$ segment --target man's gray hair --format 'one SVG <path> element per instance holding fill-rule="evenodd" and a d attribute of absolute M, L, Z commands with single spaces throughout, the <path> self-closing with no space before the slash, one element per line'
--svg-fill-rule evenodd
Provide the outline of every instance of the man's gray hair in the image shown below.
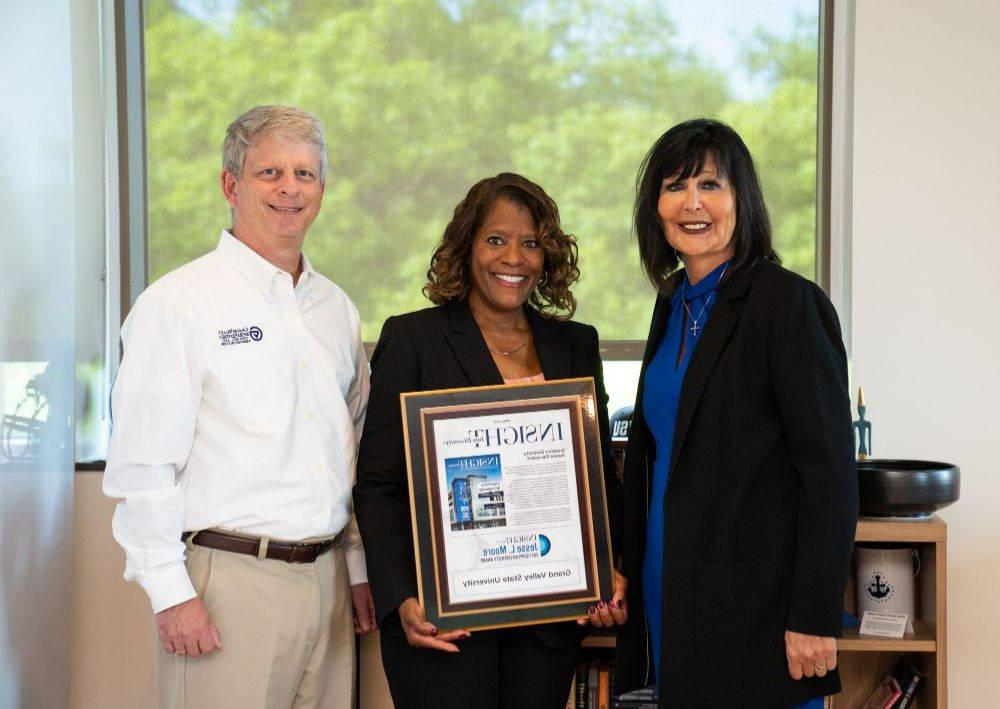
<path fill-rule="evenodd" d="M 223 168 L 236 177 L 240 176 L 242 171 L 247 149 L 261 138 L 269 138 L 281 141 L 290 139 L 304 141 L 316 145 L 320 153 L 319 179 L 321 183 L 325 184 L 327 169 L 327 156 L 322 127 L 318 119 L 313 115 L 296 107 L 267 105 L 254 107 L 241 115 L 228 126 L 223 145 Z"/>

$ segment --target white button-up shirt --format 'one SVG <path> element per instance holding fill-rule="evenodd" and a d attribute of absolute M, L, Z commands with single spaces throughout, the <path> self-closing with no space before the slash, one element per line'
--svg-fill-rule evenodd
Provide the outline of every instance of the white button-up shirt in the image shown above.
<path fill-rule="evenodd" d="M 293 540 L 330 536 L 343 530 L 351 584 L 366 581 L 364 554 L 351 507 L 356 458 L 369 389 L 369 371 L 362 344 L 358 311 L 341 289 L 314 270 L 303 254 L 303 272 L 295 286 L 290 275 L 274 266 L 225 231 L 216 250 L 160 278 L 140 296 L 122 328 L 124 354 L 112 395 L 113 430 L 104 481 L 105 494 L 122 499 L 113 516 L 113 535 L 126 551 L 125 579 L 138 581 L 149 595 L 155 613 L 196 596 L 186 570 L 182 532 L 218 527 L 249 534 Z"/>

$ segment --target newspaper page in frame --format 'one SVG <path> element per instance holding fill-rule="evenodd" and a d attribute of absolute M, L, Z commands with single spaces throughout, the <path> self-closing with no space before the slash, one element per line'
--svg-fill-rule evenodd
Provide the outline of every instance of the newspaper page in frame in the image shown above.
<path fill-rule="evenodd" d="M 441 629 L 480 629 L 562 621 L 586 616 L 589 607 L 612 593 L 613 570 L 598 411 L 592 378 L 579 378 L 509 386 L 492 386 L 405 393 L 401 395 L 418 591 L 427 619 Z"/>
<path fill-rule="evenodd" d="M 496 412 L 481 416 L 433 420 L 440 519 L 448 521 L 443 526 L 444 580 L 450 605 L 515 598 L 534 598 L 587 589 L 584 538 L 581 529 L 580 505 L 573 440 L 572 408 L 564 407 L 535 411 Z"/>

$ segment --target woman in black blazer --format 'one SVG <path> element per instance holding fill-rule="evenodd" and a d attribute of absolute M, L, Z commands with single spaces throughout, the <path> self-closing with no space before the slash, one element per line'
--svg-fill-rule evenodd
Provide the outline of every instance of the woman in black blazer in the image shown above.
<path fill-rule="evenodd" d="M 615 474 L 597 333 L 593 327 L 569 321 L 576 304 L 569 287 L 578 279 L 575 238 L 561 231 L 557 206 L 539 186 L 515 174 L 505 173 L 477 183 L 458 206 L 433 256 L 424 293 L 438 306 L 387 319 L 372 358 L 371 391 L 358 460 L 354 504 L 365 547 L 369 579 L 380 624 L 383 661 L 395 707 L 555 708 L 564 706 L 578 659 L 583 624 L 565 623 L 469 633 L 462 631 L 440 633 L 427 621 L 418 602 L 399 394 L 403 392 L 592 376 L 596 386 L 612 544 L 617 549 L 621 523 L 621 486 Z M 602 626 L 625 622 L 625 580 L 618 577 L 614 596 L 591 610 L 590 623 Z"/>
<path fill-rule="evenodd" d="M 643 362 L 625 464 L 622 572 L 628 579 L 629 620 L 619 632 L 617 678 L 620 691 L 658 683 L 660 707 L 753 707 L 782 709 L 839 691 L 835 638 L 841 636 L 843 597 L 858 507 L 845 352 L 836 313 L 821 289 L 781 267 L 771 244 L 770 225 L 752 158 L 738 135 L 724 123 L 694 119 L 666 132 L 647 154 L 638 185 L 635 220 L 643 264 L 658 293 Z"/>

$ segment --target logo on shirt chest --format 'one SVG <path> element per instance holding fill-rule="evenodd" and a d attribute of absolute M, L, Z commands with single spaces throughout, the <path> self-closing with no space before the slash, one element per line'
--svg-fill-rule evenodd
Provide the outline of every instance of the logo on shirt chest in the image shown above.
<path fill-rule="evenodd" d="M 224 329 L 218 330 L 218 334 L 221 346 L 226 347 L 234 345 L 261 341 L 263 336 L 262 330 L 256 326 Z"/>

